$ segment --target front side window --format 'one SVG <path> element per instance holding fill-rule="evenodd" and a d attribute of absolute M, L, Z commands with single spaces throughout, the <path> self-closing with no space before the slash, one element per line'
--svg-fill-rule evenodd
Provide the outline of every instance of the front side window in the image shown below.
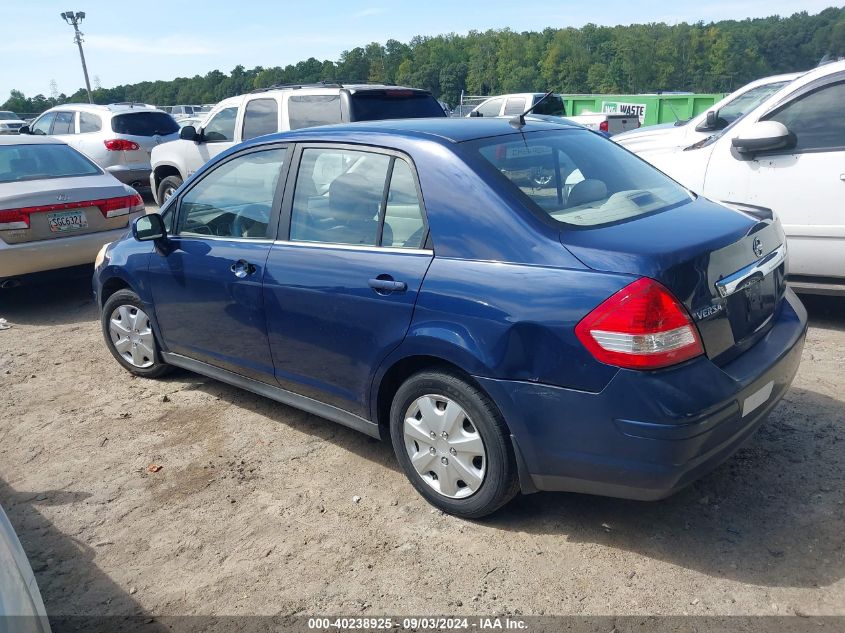
<path fill-rule="evenodd" d="M 213 116 L 203 129 L 203 139 L 207 142 L 234 142 L 235 126 L 237 115 L 237 107 L 230 107 L 222 110 Z"/>
<path fill-rule="evenodd" d="M 691 201 L 691 195 L 676 183 L 646 163 L 614 144 L 589 131 L 573 130 L 526 132 L 467 142 L 468 149 L 478 153 L 488 165 L 483 176 L 500 180 L 521 195 L 529 206 L 566 225 L 593 226 L 622 222 L 648 213 L 655 213 Z"/>
<path fill-rule="evenodd" d="M 52 134 L 57 135 L 75 134 L 74 116 L 74 112 L 57 112 L 56 115 L 52 130 Z"/>
<path fill-rule="evenodd" d="M 289 125 L 291 130 L 337 123 L 341 123 L 341 104 L 339 95 L 291 95 L 287 101 Z"/>
<path fill-rule="evenodd" d="M 503 103 L 503 99 L 493 99 L 481 105 L 477 110 L 480 115 L 484 117 L 497 117 L 501 109 Z"/>
<path fill-rule="evenodd" d="M 56 116 L 56 112 L 50 112 L 43 115 L 34 122 L 31 127 L 31 133 L 37 135 L 46 135 L 50 134 L 50 129 Z"/>
<path fill-rule="evenodd" d="M 254 99 L 248 102 L 245 109 L 242 137 L 245 140 L 264 135 L 274 133 L 278 131 L 278 105 L 276 100 L 272 98 L 268 99 Z"/>
<path fill-rule="evenodd" d="M 258 239 L 270 237 L 268 233 L 274 198 L 282 169 L 287 158 L 287 148 L 277 148 L 240 155 L 220 165 L 210 172 L 184 194 L 180 202 L 178 234 L 203 237 L 252 238 Z"/>
<path fill-rule="evenodd" d="M 765 119 L 780 122 L 796 137 L 796 143 L 793 149 L 789 150 L 798 152 L 812 150 L 816 151 L 845 149 L 845 118 L 842 114 L 842 105 L 845 101 L 845 81 L 839 83 L 828 85 L 795 99 Z"/>

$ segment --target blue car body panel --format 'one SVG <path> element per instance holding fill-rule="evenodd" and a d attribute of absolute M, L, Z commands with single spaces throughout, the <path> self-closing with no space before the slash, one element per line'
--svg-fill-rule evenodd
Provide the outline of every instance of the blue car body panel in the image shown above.
<path fill-rule="evenodd" d="M 339 247 L 288 242 L 284 217 L 276 239 L 259 242 L 170 238 L 165 245 L 136 242 L 129 237 L 112 245 L 94 277 L 95 295 L 102 306 L 105 289 L 128 285 L 147 305 L 164 352 L 188 357 L 256 382 L 241 385 L 271 396 L 290 392 L 307 404 L 317 402 L 348 413 L 354 427 L 381 423 L 378 396 L 386 375 L 401 362 L 420 357 L 439 359 L 471 375 L 499 407 L 513 437 L 524 490 L 559 489 L 649 499 L 667 495 L 724 460 L 748 437 L 785 392 L 797 367 L 806 328 L 806 314 L 796 296 L 785 289 L 783 265 L 754 290 L 753 300 L 717 296 L 715 282 L 750 261 L 752 244 L 774 249 L 784 237 L 777 222 L 732 210 L 695 196 L 674 208 L 626 222 L 597 227 L 566 228 L 530 207 L 479 155 L 460 143 L 517 132 L 500 119 L 368 122 L 311 129 L 253 139 L 226 152 L 200 169 L 185 187 L 234 153 L 267 143 L 328 143 L 376 146 L 404 154 L 417 172 L 430 237 L 420 250 Z M 578 322 L 611 295 L 643 275 L 663 283 L 691 311 L 707 354 L 661 371 L 622 370 L 597 361 L 574 335 Z M 594 135 L 577 127 L 532 121 L 523 133 L 546 132 Z M 385 277 L 406 283 L 406 291 L 378 294 L 368 281 Z M 248 259 L 257 269 L 247 280 L 236 280 L 227 269 L 238 259 Z M 771 383 L 771 395 L 762 406 L 743 415 L 744 402 Z M 763 320 L 764 308 L 777 307 Z"/>

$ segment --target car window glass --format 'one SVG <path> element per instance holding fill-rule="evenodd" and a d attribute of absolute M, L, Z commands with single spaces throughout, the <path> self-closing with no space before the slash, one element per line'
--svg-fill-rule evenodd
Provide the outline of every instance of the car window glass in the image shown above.
<path fill-rule="evenodd" d="M 0 145 L 0 183 L 95 175 L 102 173 L 100 169 L 85 156 L 63 143 L 8 145 Z"/>
<path fill-rule="evenodd" d="M 499 115 L 503 101 L 502 99 L 494 99 L 483 104 L 478 108 L 478 112 L 484 117 L 495 117 Z"/>
<path fill-rule="evenodd" d="M 613 143 L 608 143 L 593 132 L 573 129 L 564 131 L 548 131 L 524 133 L 517 139 L 509 136 L 467 142 L 468 146 L 476 149 L 492 168 L 487 172 L 488 177 L 502 180 L 524 199 L 528 205 L 566 225 L 594 226 L 624 221 L 644 214 L 660 212 L 691 201 L 690 194 L 663 174 Z"/>
<path fill-rule="evenodd" d="M 507 101 L 505 106 L 504 115 L 518 115 L 523 113 L 526 109 L 525 102 L 525 98 L 509 98 Z"/>
<path fill-rule="evenodd" d="M 242 137 L 244 141 L 258 136 L 274 133 L 278 131 L 278 105 L 276 100 L 271 98 L 266 99 L 254 99 L 248 102 L 245 109 Z"/>
<path fill-rule="evenodd" d="M 559 95 L 553 94 L 544 99 L 542 95 L 535 97 L 534 104 L 537 104 L 532 111 L 533 114 L 561 116 L 566 116 L 565 104 Z"/>
<path fill-rule="evenodd" d="M 101 131 L 102 126 L 102 121 L 98 115 L 86 112 L 79 112 L 79 121 L 80 133 L 88 133 Z"/>
<path fill-rule="evenodd" d="M 313 95 L 307 96 L 291 95 L 287 101 L 289 126 L 291 130 L 337 123 L 341 122 L 341 108 L 339 95 Z"/>
<path fill-rule="evenodd" d="M 287 154 L 285 147 L 241 155 L 216 167 L 185 193 L 180 202 L 179 225 L 177 233 L 181 235 L 210 236 L 242 238 L 266 238 L 275 194 L 278 182 Z"/>
<path fill-rule="evenodd" d="M 390 159 L 387 155 L 352 150 L 307 148 L 303 151 L 296 182 L 291 221 L 290 240 L 340 244 L 377 245 L 379 240 L 379 216 Z M 388 241 L 393 244 L 392 236 L 388 236 Z"/>
<path fill-rule="evenodd" d="M 749 90 L 719 109 L 718 116 L 725 121 L 729 123 L 733 122 L 744 114 L 749 112 L 788 83 L 789 82 L 783 81 L 756 87 Z"/>
<path fill-rule="evenodd" d="M 397 248 L 420 248 L 424 237 L 424 225 L 422 207 L 412 170 L 409 164 L 405 160 L 397 159 L 394 163 L 386 205 L 382 246 Z"/>
<path fill-rule="evenodd" d="M 55 112 L 51 112 L 45 114 L 34 122 L 31 127 L 31 132 L 36 135 L 47 135 L 50 133 L 50 129 L 56 114 Z"/>
<path fill-rule="evenodd" d="M 116 133 L 134 136 L 142 136 L 149 137 L 157 135 L 169 135 L 177 132 L 179 128 L 172 116 L 163 112 L 137 112 L 116 115 L 112 118 L 111 123 L 112 130 Z"/>
<path fill-rule="evenodd" d="M 74 112 L 57 112 L 56 115 L 52 130 L 52 134 L 57 135 L 66 135 L 75 133 L 74 120 Z"/>
<path fill-rule="evenodd" d="M 796 138 L 796 145 L 791 151 L 838 149 L 845 148 L 845 118 L 842 114 L 842 105 L 845 101 L 845 82 L 840 82 L 811 92 L 793 101 L 766 119 L 781 122 Z"/>
<path fill-rule="evenodd" d="M 203 130 L 203 137 L 206 142 L 230 142 L 234 140 L 234 135 L 237 112 L 237 107 L 230 107 L 222 110 L 216 114 L 205 126 Z"/>

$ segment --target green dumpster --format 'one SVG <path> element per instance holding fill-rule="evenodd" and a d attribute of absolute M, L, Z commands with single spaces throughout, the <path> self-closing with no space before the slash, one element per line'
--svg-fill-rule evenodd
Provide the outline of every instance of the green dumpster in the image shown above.
<path fill-rule="evenodd" d="M 661 93 L 663 94 L 615 95 L 580 94 L 560 95 L 564 102 L 567 114 L 574 115 L 607 112 L 619 112 L 638 117 L 642 126 L 673 122 L 677 120 L 686 120 L 706 111 L 726 95 L 720 94 Z"/>

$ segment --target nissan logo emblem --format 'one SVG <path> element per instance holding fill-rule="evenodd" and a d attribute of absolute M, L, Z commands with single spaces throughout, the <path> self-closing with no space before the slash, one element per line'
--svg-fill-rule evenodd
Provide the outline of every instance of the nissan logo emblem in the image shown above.
<path fill-rule="evenodd" d="M 762 257 L 764 251 L 762 241 L 758 238 L 754 238 L 752 245 L 753 250 L 754 254 L 758 257 Z"/>

